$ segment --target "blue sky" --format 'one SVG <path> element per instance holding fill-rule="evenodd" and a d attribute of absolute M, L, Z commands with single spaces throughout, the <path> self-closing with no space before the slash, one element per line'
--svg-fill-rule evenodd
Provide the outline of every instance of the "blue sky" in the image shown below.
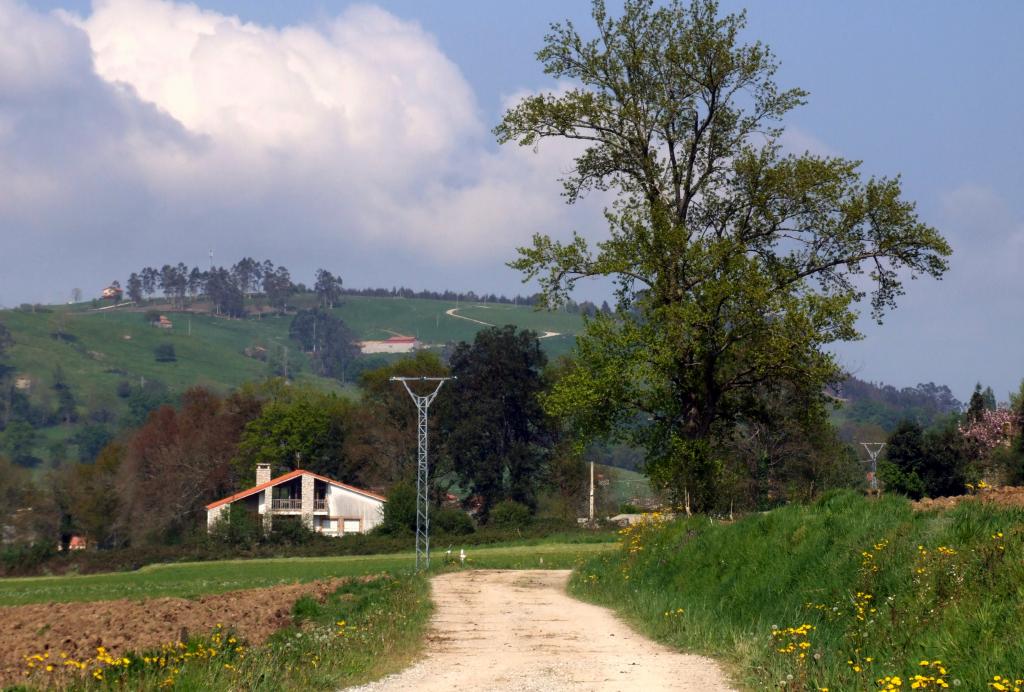
<path fill-rule="evenodd" d="M 221 90 L 259 91 L 258 74 L 271 74 L 281 28 L 311 27 L 347 48 L 334 58 L 340 74 L 361 76 L 372 91 L 385 74 L 401 82 L 407 98 L 397 105 L 374 92 L 365 101 L 390 115 L 395 107 L 416 107 L 401 147 L 390 150 L 385 132 L 378 157 L 351 139 L 319 139 L 306 158 L 277 166 L 292 173 L 283 180 L 262 160 L 239 162 L 239 138 L 209 113 L 199 113 L 173 95 L 174 74 L 153 82 L 143 69 L 153 54 L 134 53 L 125 35 L 155 35 L 169 22 L 189 26 L 184 4 L 114 0 L 103 3 L 0 0 L 0 33 L 16 34 L 27 55 L 46 45 L 62 46 L 52 66 L 30 63 L 15 76 L 0 67 L 0 116 L 34 124 L 14 143 L 0 139 L 0 173 L 16 171 L 27 199 L 56 189 L 63 214 L 0 201 L 0 237 L 18 249 L 22 260 L 0 259 L 0 303 L 62 299 L 75 284 L 89 292 L 143 264 L 175 260 L 200 264 L 212 244 L 225 263 L 245 254 L 282 259 L 300 279 L 322 263 L 334 267 L 350 285 L 397 285 L 509 292 L 520 290 L 518 277 L 503 265 L 515 245 L 524 243 L 535 229 L 561 236 L 574 227 L 600 238 L 599 202 L 562 210 L 555 180 L 570 154 L 552 147 L 531 161 L 528 152 L 501 152 L 488 133 L 511 94 L 551 87 L 533 57 L 549 22 L 568 17 L 588 27 L 590 2 L 306 2 L 200 1 L 210 26 L 233 16 L 264 31 L 261 68 L 211 57 L 193 74 L 218 75 Z M 844 364 L 862 378 L 904 386 L 927 380 L 949 384 L 965 399 L 976 380 L 992 385 L 1002 399 L 1024 376 L 1021 264 L 1024 260 L 1024 134 L 1021 130 L 1024 3 L 994 0 L 987 3 L 776 0 L 749 5 L 749 36 L 770 44 L 782 64 L 777 81 L 809 90 L 811 100 L 788 120 L 791 145 L 862 160 L 867 174 L 902 175 L 906 197 L 916 201 L 922 218 L 944 232 L 956 250 L 947 279 L 916 281 L 882 328 L 864 321 L 865 341 L 836 348 Z M 363 35 L 388 36 L 394 46 L 412 46 L 411 58 L 378 66 L 371 52 L 352 48 Z M 318 130 L 292 124 L 295 113 L 279 113 L 285 136 L 250 121 L 252 137 L 271 147 Z M 277 83 L 252 106 L 259 113 L 287 84 Z M 200 163 L 182 163 L 183 155 L 217 141 Z M 423 128 L 451 126 L 418 149 Z M 39 278 L 44 269 L 59 272 L 68 286 Z M 384 186 L 409 192 L 404 196 L 375 198 Z M 367 120 L 352 120 L 369 128 L 381 118 L 367 105 Z M 54 141 L 83 157 L 56 155 Z M 267 203 L 268 190 L 288 200 Z M 333 164 L 320 159 L 325 150 L 337 156 Z M 420 237 L 399 250 L 395 240 Z M 303 251 L 283 249 L 299 240 Z M 326 49 L 312 42 L 308 55 Z M 181 149 L 169 157 L 167 141 Z"/>

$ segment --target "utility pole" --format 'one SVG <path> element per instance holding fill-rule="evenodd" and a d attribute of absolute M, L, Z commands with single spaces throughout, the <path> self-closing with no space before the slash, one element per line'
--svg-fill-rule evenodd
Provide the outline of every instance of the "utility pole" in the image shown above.
<path fill-rule="evenodd" d="M 388 379 L 393 382 L 401 382 L 417 407 L 418 417 L 417 431 L 418 435 L 416 532 L 416 570 L 429 569 L 429 496 L 428 473 L 428 409 L 446 381 L 456 379 L 455 377 L 421 377 L 392 377 Z M 438 383 L 433 392 L 427 395 L 417 395 L 409 386 L 409 381 L 434 382 Z"/>
<path fill-rule="evenodd" d="M 869 461 L 871 469 L 870 486 L 870 490 L 874 493 L 878 493 L 877 466 L 877 459 L 886 443 L 879 443 L 861 442 L 861 444 L 866 450 L 869 456 Z"/>
<path fill-rule="evenodd" d="M 589 500 L 589 523 L 592 528 L 595 523 L 595 487 L 594 482 L 595 478 L 594 473 L 594 462 L 590 461 L 590 477 Z"/>

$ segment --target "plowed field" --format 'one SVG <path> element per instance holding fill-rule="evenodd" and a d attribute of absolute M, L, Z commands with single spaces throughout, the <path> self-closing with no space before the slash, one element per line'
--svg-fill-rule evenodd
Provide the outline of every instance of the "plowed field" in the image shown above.
<path fill-rule="evenodd" d="M 49 653 L 50 659 L 59 663 L 61 652 L 72 658 L 89 658 L 101 645 L 114 657 L 129 651 L 139 652 L 186 639 L 191 635 L 206 635 L 218 624 L 230 630 L 250 644 L 261 644 L 274 632 L 290 623 L 292 606 L 299 597 L 309 595 L 322 599 L 337 589 L 345 579 L 333 579 L 315 582 L 244 590 L 206 596 L 193 600 L 180 598 L 128 599 L 80 603 L 35 604 L 0 608 L 0 687 L 20 682 L 26 669 L 25 656 Z"/>

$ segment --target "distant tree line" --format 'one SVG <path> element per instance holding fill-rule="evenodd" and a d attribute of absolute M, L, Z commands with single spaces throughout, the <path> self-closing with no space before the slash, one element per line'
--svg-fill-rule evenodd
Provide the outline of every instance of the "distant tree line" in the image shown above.
<path fill-rule="evenodd" d="M 212 302 L 214 313 L 235 317 L 244 316 L 244 299 L 259 292 L 266 297 L 268 304 L 282 310 L 287 307 L 287 300 L 291 295 L 304 289 L 293 284 L 289 270 L 268 260 L 262 263 L 246 256 L 231 267 L 212 267 L 208 270 L 186 266 L 183 262 L 176 265 L 165 264 L 161 268 L 145 267 L 129 276 L 125 284 L 126 298 L 138 303 L 152 299 L 159 291 L 163 299 L 169 301 L 177 308 L 185 308 L 186 302 L 204 298 Z"/>

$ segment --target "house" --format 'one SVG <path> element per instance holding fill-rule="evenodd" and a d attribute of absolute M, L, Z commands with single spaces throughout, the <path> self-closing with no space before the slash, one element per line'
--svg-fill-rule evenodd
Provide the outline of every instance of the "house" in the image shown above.
<path fill-rule="evenodd" d="M 104 299 L 120 300 L 123 294 L 123 290 L 118 286 L 112 285 L 103 289 L 101 296 Z"/>
<path fill-rule="evenodd" d="M 173 325 L 172 321 L 164 315 L 160 315 L 158 319 L 154 324 L 154 326 L 164 329 L 172 329 Z"/>
<path fill-rule="evenodd" d="M 419 346 L 419 342 L 415 337 L 401 336 L 393 336 L 385 340 L 372 340 L 359 342 L 361 353 L 366 354 L 393 353 L 413 353 Z"/>
<path fill-rule="evenodd" d="M 348 485 L 300 468 L 272 479 L 269 464 L 257 464 L 256 486 L 206 505 L 208 531 L 232 504 L 240 504 L 253 514 L 261 516 L 266 527 L 272 525 L 273 517 L 286 516 L 300 517 L 313 530 L 332 536 L 367 532 L 383 521 L 383 508 L 386 498 L 373 492 Z"/>

